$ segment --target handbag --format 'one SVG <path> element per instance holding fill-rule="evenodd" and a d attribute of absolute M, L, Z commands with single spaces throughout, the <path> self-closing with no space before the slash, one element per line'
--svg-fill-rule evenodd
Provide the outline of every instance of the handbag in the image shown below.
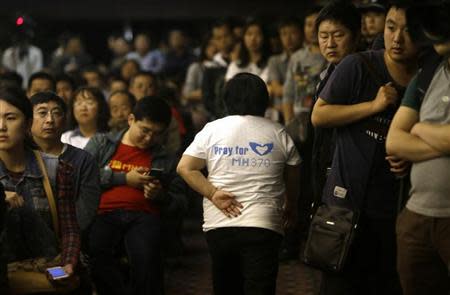
<path fill-rule="evenodd" d="M 44 258 L 37 258 L 14 262 L 8 264 L 8 294 L 23 294 L 46 293 L 68 293 L 78 288 L 80 283 L 78 275 L 72 275 L 67 279 L 56 281 L 50 281 L 47 276 L 46 271 L 47 268 L 61 265 L 61 258 L 59 254 L 58 256 L 52 259 Z M 51 187 L 45 165 L 39 151 L 33 151 L 43 176 L 43 186 L 48 200 L 51 213 L 53 226 L 56 233 L 59 233 L 59 224 L 55 199 Z"/>
<path fill-rule="evenodd" d="M 309 229 L 308 238 L 305 245 L 303 260 L 306 264 L 313 266 L 326 271 L 339 272 L 344 268 L 347 257 L 351 247 L 358 224 L 359 217 L 358 213 L 346 208 L 327 205 L 323 204 L 318 207 L 312 218 Z"/>

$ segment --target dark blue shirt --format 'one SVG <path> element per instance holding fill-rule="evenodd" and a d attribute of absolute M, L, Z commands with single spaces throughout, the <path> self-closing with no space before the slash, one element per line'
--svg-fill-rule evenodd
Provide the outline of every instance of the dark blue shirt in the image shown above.
<path fill-rule="evenodd" d="M 336 143 L 331 172 L 327 180 L 323 193 L 323 201 L 329 204 L 345 206 L 361 211 L 370 217 L 377 218 L 386 218 L 395 216 L 397 207 L 398 183 L 386 160 L 385 141 L 388 129 L 394 114 L 399 105 L 390 107 L 383 112 L 348 125 L 336 128 Z M 388 71 L 383 58 L 384 50 L 353 54 L 348 56 L 338 65 L 320 94 L 320 98 L 330 104 L 345 105 L 356 104 L 373 100 L 376 96 L 380 87 L 389 82 L 394 82 Z M 398 93 L 399 103 L 404 89 L 396 86 Z M 366 61 L 371 65 L 371 71 L 360 55 L 364 56 Z"/>

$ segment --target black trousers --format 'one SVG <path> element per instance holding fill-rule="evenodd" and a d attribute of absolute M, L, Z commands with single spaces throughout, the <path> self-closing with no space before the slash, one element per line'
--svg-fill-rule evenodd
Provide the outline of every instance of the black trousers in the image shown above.
<path fill-rule="evenodd" d="M 348 257 L 347 263 L 342 273 L 338 274 L 324 272 L 323 275 L 320 295 L 398 295 L 402 294 L 396 267 L 396 249 L 395 218 L 389 219 L 375 219 L 362 217 L 360 221 L 353 245 Z"/>
<path fill-rule="evenodd" d="M 282 236 L 274 231 L 260 228 L 244 227 L 228 227 L 207 231 L 206 236 L 212 261 L 213 287 L 215 295 L 238 295 L 242 294 L 249 295 L 272 295 L 276 294 L 276 282 L 278 270 L 278 252 Z"/>

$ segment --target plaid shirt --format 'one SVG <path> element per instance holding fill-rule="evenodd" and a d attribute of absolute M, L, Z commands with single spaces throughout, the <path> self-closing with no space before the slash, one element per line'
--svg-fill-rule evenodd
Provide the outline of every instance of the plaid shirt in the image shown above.
<path fill-rule="evenodd" d="M 8 210 L 6 228 L 7 234 L 5 243 L 11 245 L 6 250 L 9 262 L 43 256 L 54 257 L 61 251 L 62 265 L 70 264 L 77 265 L 80 249 L 80 234 L 75 211 L 75 198 L 73 194 L 73 169 L 71 165 L 63 161 L 59 161 L 57 172 L 57 190 L 54 194 L 57 207 L 60 233 L 54 232 L 48 201 L 43 187 L 42 178 L 43 177 L 32 151 L 27 151 L 26 158 L 26 167 L 21 179 L 15 183 L 4 165 L 0 160 L 0 180 L 6 191 L 14 191 L 24 198 L 25 204 L 21 207 Z M 57 242 L 57 236 L 61 238 L 60 248 Z M 24 247 L 17 247 L 19 244 Z"/>
<path fill-rule="evenodd" d="M 60 229 L 60 233 L 57 234 L 61 237 L 62 259 L 62 265 L 71 264 L 74 266 L 77 264 L 81 246 L 80 231 L 76 215 L 75 198 L 73 194 L 74 190 L 73 179 L 73 168 L 69 163 L 59 160 L 59 163 L 57 171 L 57 193 L 55 196 L 57 204 L 58 217 Z"/>

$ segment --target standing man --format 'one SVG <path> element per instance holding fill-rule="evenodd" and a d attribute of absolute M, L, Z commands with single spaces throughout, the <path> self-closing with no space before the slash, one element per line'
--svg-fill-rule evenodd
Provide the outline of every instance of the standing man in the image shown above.
<path fill-rule="evenodd" d="M 398 255 L 397 262 L 400 279 L 405 295 L 417 295 L 422 294 L 445 295 L 449 294 L 450 288 L 449 272 L 450 268 L 450 122 L 450 28 L 448 20 L 450 16 L 450 1 L 446 0 L 442 4 L 429 6 L 419 5 L 413 17 L 420 20 L 426 36 L 430 39 L 435 50 L 441 58 L 427 60 L 419 73 L 411 82 L 391 125 L 387 140 L 387 151 L 390 159 L 396 157 L 412 162 L 410 198 L 397 220 L 397 239 Z"/>
<path fill-rule="evenodd" d="M 38 145 L 41 150 L 42 157 L 46 165 L 48 172 L 50 181 L 54 190 L 56 190 L 56 177 L 57 173 L 56 169 L 60 160 L 64 161 L 72 165 L 74 169 L 74 195 L 76 198 L 76 210 L 78 222 L 82 233 L 86 234 L 86 232 L 95 217 L 100 198 L 99 177 L 99 171 L 93 160 L 92 156 L 87 152 L 73 146 L 61 142 L 61 135 L 64 130 L 67 112 L 65 103 L 61 98 L 52 92 L 39 92 L 30 98 L 33 108 L 33 122 L 31 130 L 33 139 Z"/>
<path fill-rule="evenodd" d="M 327 179 L 323 193 L 323 201 L 329 205 L 345 207 L 360 213 L 358 229 L 345 269 L 341 274 L 323 273 L 322 294 L 401 294 L 395 265 L 396 259 L 395 223 L 399 185 L 385 158 L 386 154 L 384 143 L 391 120 L 399 104 L 398 100 L 417 69 L 417 50 L 409 35 L 405 12 L 407 7 L 394 3 L 388 11 L 384 35 L 386 50 L 372 51 L 350 55 L 343 59 L 330 77 L 313 109 L 312 122 L 315 127 L 336 127 L 336 146 L 330 174 Z M 398 161 L 399 173 L 407 169 L 405 162 Z"/>
<path fill-rule="evenodd" d="M 331 2 L 322 9 L 317 17 L 316 24 L 320 51 L 322 55 L 328 63 L 327 67 L 320 75 L 320 81 L 316 88 L 316 94 L 314 98 L 314 103 L 336 67 L 345 57 L 356 51 L 361 36 L 360 31 L 361 27 L 360 14 L 356 7 L 348 1 L 344 0 L 336 0 Z M 327 170 L 331 165 L 335 142 L 334 137 L 334 128 L 324 128 L 316 127 L 314 130 L 314 139 L 311 162 L 311 181 L 314 201 L 319 201 L 321 197 L 323 187 L 325 183 Z"/>

